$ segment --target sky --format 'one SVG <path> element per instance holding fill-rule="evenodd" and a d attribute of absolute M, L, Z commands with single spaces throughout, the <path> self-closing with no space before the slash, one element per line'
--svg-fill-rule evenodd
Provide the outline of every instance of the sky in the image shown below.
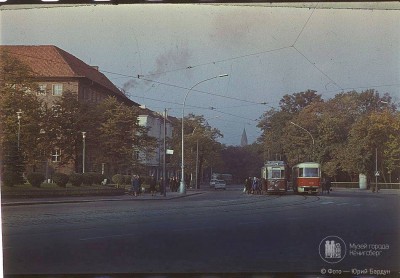
<path fill-rule="evenodd" d="M 299 3 L 297 7 L 273 5 L 179 4 L 92 5 L 78 6 L 17 6 L 0 6 L 0 43 L 8 45 L 55 45 L 68 52 L 90 65 L 96 66 L 118 87 L 125 90 L 131 99 L 155 111 L 167 109 L 169 115 L 181 118 L 184 99 L 187 93 L 184 112 L 203 116 L 212 127 L 218 128 L 224 136 L 219 142 L 229 145 L 239 145 L 245 127 L 249 143 L 253 143 L 262 133 L 257 126 L 258 120 L 266 110 L 278 107 L 280 99 L 286 94 L 298 93 L 310 89 L 315 90 L 326 100 L 343 91 L 374 89 L 381 93 L 389 93 L 395 101 L 400 102 L 400 3 L 372 5 L 367 3 L 353 3 L 357 8 L 347 8 L 340 4 L 309 3 L 303 5 Z M 224 74 L 229 76 L 212 78 Z"/>

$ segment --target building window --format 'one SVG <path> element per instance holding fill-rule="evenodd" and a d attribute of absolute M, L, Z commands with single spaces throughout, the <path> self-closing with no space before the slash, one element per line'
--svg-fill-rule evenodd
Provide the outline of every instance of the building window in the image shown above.
<path fill-rule="evenodd" d="M 55 149 L 52 154 L 52 162 L 61 162 L 61 150 L 59 149 Z"/>
<path fill-rule="evenodd" d="M 62 94 L 63 89 L 63 85 L 61 84 L 53 84 L 52 87 L 52 92 L 54 96 L 61 96 Z"/>
<path fill-rule="evenodd" d="M 44 96 L 46 95 L 47 85 L 45 84 L 40 84 L 39 87 L 39 89 L 37 93 L 38 96 Z"/>

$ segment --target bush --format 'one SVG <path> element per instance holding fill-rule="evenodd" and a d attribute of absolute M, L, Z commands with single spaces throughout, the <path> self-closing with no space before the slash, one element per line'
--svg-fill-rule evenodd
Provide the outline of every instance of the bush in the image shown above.
<path fill-rule="evenodd" d="M 95 174 L 90 172 L 86 172 L 82 174 L 82 179 L 83 185 L 89 186 L 93 184 L 94 182 L 94 175 L 92 174 Z"/>
<path fill-rule="evenodd" d="M 55 173 L 52 178 L 53 178 L 53 180 L 58 186 L 63 187 L 65 188 L 69 180 L 69 176 L 63 173 Z"/>
<path fill-rule="evenodd" d="M 71 175 L 70 173 L 69 179 L 70 183 L 74 186 L 81 186 L 82 182 L 82 174 L 76 173 L 72 173 Z"/>
<path fill-rule="evenodd" d="M 124 176 L 120 174 L 117 174 L 112 177 L 112 181 L 118 185 L 118 187 L 123 184 L 124 184 L 125 180 Z"/>
<path fill-rule="evenodd" d="M 41 183 L 45 181 L 45 176 L 41 173 L 33 172 L 29 174 L 28 173 L 27 179 L 30 184 L 35 187 L 40 187 Z"/>
<path fill-rule="evenodd" d="M 129 175 L 124 175 L 124 184 L 128 185 L 131 184 L 131 178 L 133 178 Z"/>
<path fill-rule="evenodd" d="M 101 184 L 105 178 L 105 176 L 103 174 L 99 173 L 95 173 L 97 172 L 93 173 L 92 172 L 93 179 L 93 183 L 97 185 L 101 185 Z"/>
<path fill-rule="evenodd" d="M 22 153 L 17 147 L 15 143 L 11 141 L 7 141 L 2 142 L 3 144 L 1 148 L 3 152 L 2 156 L 0 160 L 2 160 L 2 168 L 3 172 L 1 176 L 2 181 L 4 185 L 9 187 L 20 184 L 24 183 L 23 173 L 25 169 L 25 167 Z"/>
<path fill-rule="evenodd" d="M 19 184 L 23 184 L 24 182 L 22 175 L 19 174 L 19 173 L 12 171 L 4 171 L 2 177 L 2 183 L 4 186 L 8 186 L 10 187 Z"/>
<path fill-rule="evenodd" d="M 153 182 L 153 178 L 155 177 L 149 176 L 141 176 L 140 179 L 141 184 L 149 185 Z M 156 183 L 158 182 L 156 179 Z"/>

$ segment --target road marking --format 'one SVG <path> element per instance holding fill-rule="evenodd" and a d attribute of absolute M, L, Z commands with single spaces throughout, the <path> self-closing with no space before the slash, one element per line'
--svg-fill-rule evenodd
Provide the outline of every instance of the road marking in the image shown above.
<path fill-rule="evenodd" d="M 262 221 L 254 221 L 252 222 L 243 222 L 237 223 L 240 225 L 256 224 L 265 223 Z"/>
<path fill-rule="evenodd" d="M 198 227 L 196 228 L 187 228 L 179 229 L 171 230 L 174 232 L 191 231 L 200 230 L 215 229 L 218 227 Z"/>
<path fill-rule="evenodd" d="M 348 203 L 339 203 L 335 205 L 338 205 L 336 206 L 348 205 Z"/>
<path fill-rule="evenodd" d="M 101 239 L 107 238 L 120 237 L 129 236 L 133 236 L 136 234 L 121 234 L 119 235 L 114 235 L 104 236 L 94 237 L 84 238 L 78 239 L 82 241 L 92 240 Z"/>
<path fill-rule="evenodd" d="M 322 205 L 331 204 L 335 203 L 331 201 L 327 201 L 325 202 L 321 202 Z"/>

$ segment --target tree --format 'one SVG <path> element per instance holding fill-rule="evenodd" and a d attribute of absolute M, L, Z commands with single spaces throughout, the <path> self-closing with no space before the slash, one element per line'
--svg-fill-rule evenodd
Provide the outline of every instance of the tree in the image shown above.
<path fill-rule="evenodd" d="M 59 164 L 60 166 L 71 163 L 72 160 L 75 165 L 77 164 L 77 154 L 80 149 L 82 137 L 81 132 L 81 127 L 86 123 L 96 124 L 93 120 L 84 119 L 85 115 L 91 111 L 92 109 L 79 102 L 77 98 L 77 94 L 69 91 L 63 92 L 62 97 L 54 102 L 51 108 L 48 108 L 47 112 L 47 117 L 52 118 L 49 121 L 50 124 L 46 125 L 45 131 L 47 140 L 52 143 L 47 151 L 50 153 L 57 149 L 62 150 L 62 159 Z"/>
<path fill-rule="evenodd" d="M 302 111 L 314 104 L 323 104 L 322 97 L 312 90 L 308 90 L 304 92 L 296 93 L 290 95 L 284 95 L 280 102 L 280 110 L 272 108 L 264 113 L 260 120 L 258 126 L 262 129 L 263 133 L 258 141 L 262 143 L 264 147 L 264 152 L 267 153 L 267 159 L 271 159 L 275 155 L 279 154 L 284 159 L 288 159 L 288 163 L 293 165 L 301 160 L 303 161 L 311 159 L 312 152 L 313 150 L 309 135 L 297 127 L 290 124 L 291 121 L 296 122 L 301 125 L 310 125 L 305 129 L 314 129 L 315 123 L 310 121 L 312 119 L 305 114 L 310 113 L 314 113 L 311 109 L 317 109 L 317 105 L 300 115 Z"/>
<path fill-rule="evenodd" d="M 135 107 L 129 107 L 124 104 L 119 102 L 114 98 L 109 98 L 100 103 L 97 109 L 97 114 L 101 116 L 97 128 L 97 134 L 95 138 L 92 134 L 89 139 L 96 143 L 96 147 L 99 151 L 95 159 L 97 163 L 106 163 L 113 168 L 113 173 L 121 173 L 126 171 L 130 171 L 134 168 L 138 169 L 141 166 L 140 159 L 136 154 L 140 152 L 149 152 L 153 150 L 156 142 L 154 138 L 147 136 L 147 128 L 138 125 L 138 109 Z"/>
<path fill-rule="evenodd" d="M 366 115 L 354 124 L 351 130 L 349 138 L 349 143 L 346 150 L 351 154 L 344 157 L 353 165 L 352 171 L 366 174 L 373 179 L 375 166 L 376 152 L 378 153 L 378 168 L 383 174 L 394 171 L 398 167 L 400 143 L 398 138 L 399 138 L 400 131 L 399 127 L 400 123 L 399 112 L 393 113 L 389 110 L 387 110 L 380 112 L 373 112 Z M 382 179 L 386 179 L 385 174 Z"/>
<path fill-rule="evenodd" d="M 279 103 L 282 111 L 287 112 L 291 114 L 295 114 L 300 112 L 302 109 L 315 102 L 320 102 L 322 101 L 322 97 L 315 92 L 317 91 L 311 90 L 306 90 L 308 91 L 298 93 L 294 93 L 290 95 L 287 94 L 283 96 Z"/>
<path fill-rule="evenodd" d="M 220 153 L 222 146 L 217 140 L 222 136 L 221 132 L 217 129 L 210 126 L 203 115 L 198 116 L 193 114 L 190 114 L 184 118 L 185 127 L 184 134 L 185 174 L 193 174 L 194 179 L 196 175 L 196 164 L 197 146 L 199 147 L 197 167 L 198 165 L 198 185 L 200 181 L 200 172 L 201 174 L 206 167 L 214 167 L 220 163 Z M 182 147 L 181 142 L 181 134 L 182 126 L 180 122 L 173 128 L 178 132 L 174 132 L 172 142 L 174 150 L 181 150 Z M 175 165 L 180 165 L 181 155 L 174 155 L 171 162 Z"/>
<path fill-rule="evenodd" d="M 2 52 L 0 62 L 0 119 L 1 125 L 0 136 L 0 140 L 2 148 L 1 153 L 1 158 L 4 163 L 3 167 L 5 172 L 14 172 L 15 180 L 16 183 L 21 182 L 22 174 L 25 169 L 25 164 L 33 164 L 36 158 L 35 153 L 35 144 L 40 135 L 40 124 L 42 121 L 42 104 L 35 94 L 38 88 L 37 84 L 34 81 L 34 74 L 30 68 L 5 52 Z M 17 112 L 20 112 L 20 117 L 17 119 Z"/>
<path fill-rule="evenodd" d="M 360 93 L 354 91 L 338 93 L 334 98 L 324 101 L 314 92 L 294 94 L 290 96 L 286 95 L 280 102 L 281 110 L 273 109 L 265 112 L 258 126 L 264 131 L 258 141 L 264 145 L 265 150 L 277 153 L 281 150 L 288 163 L 292 165 L 299 162 L 311 159 L 321 163 L 323 173 L 328 176 L 344 178 L 345 173 L 351 180 L 360 173 L 373 173 L 375 153 L 375 148 L 378 148 L 379 161 L 383 161 L 379 166 L 381 171 L 390 174 L 398 170 L 399 149 L 398 122 L 398 113 L 397 106 L 391 102 L 392 98 L 387 94 L 380 95 L 376 90 L 367 90 Z M 315 146 L 311 145 L 314 138 Z"/>
<path fill-rule="evenodd" d="M 233 146 L 226 147 L 222 151 L 222 158 L 224 162 L 223 166 L 217 170 L 221 170 L 227 173 L 232 173 L 235 181 L 241 183 L 248 177 L 260 177 L 261 169 L 265 161 L 263 149 L 261 144 L 254 143 L 243 147 Z"/>

